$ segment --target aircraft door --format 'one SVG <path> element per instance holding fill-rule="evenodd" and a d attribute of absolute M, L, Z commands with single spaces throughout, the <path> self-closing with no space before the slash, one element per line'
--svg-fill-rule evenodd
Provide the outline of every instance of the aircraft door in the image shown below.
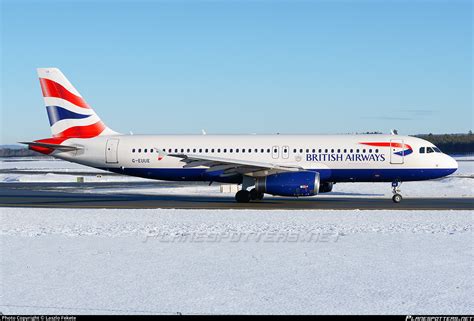
<path fill-rule="evenodd" d="M 403 164 L 404 162 L 404 156 L 405 146 L 403 140 L 399 139 L 392 139 L 390 142 L 390 163 L 393 164 Z"/>
<path fill-rule="evenodd" d="M 118 149 L 119 139 L 108 139 L 106 145 L 106 151 L 105 155 L 106 159 L 106 163 L 118 163 Z"/>

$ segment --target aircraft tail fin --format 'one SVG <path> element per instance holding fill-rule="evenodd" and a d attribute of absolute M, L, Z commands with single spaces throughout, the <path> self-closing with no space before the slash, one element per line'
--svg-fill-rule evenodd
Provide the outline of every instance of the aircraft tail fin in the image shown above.
<path fill-rule="evenodd" d="M 100 118 L 58 68 L 38 68 L 37 70 L 53 137 L 62 138 L 90 138 L 102 135 L 117 135 L 118 133 L 112 130 L 104 124 Z"/>

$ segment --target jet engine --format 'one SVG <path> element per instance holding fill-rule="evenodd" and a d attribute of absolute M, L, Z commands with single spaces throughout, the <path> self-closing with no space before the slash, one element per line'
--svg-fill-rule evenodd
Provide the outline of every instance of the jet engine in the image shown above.
<path fill-rule="evenodd" d="M 318 172 L 306 171 L 301 171 L 297 172 L 285 172 L 257 178 L 255 186 L 256 192 L 265 193 L 273 195 L 286 196 L 312 196 L 317 194 L 320 189 L 320 176 Z"/>

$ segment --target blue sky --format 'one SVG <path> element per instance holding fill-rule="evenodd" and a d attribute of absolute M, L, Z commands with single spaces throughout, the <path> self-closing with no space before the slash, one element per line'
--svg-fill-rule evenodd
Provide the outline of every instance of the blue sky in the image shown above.
<path fill-rule="evenodd" d="M 200 133 L 202 128 L 211 133 L 338 133 L 399 130 L 402 134 L 464 132 L 473 128 L 472 17 L 471 1 L 242 1 L 29 1 L 4 1 L 1 10 L 2 61 L 1 144 L 51 136 L 35 68 L 40 67 L 59 67 L 109 127 L 124 133 Z"/>

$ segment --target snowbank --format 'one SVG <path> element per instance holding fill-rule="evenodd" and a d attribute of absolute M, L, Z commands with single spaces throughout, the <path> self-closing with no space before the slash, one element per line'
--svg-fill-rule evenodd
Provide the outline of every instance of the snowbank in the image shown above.
<path fill-rule="evenodd" d="M 184 313 L 304 313 L 327 314 L 331 313 L 354 314 L 472 314 L 474 305 L 473 292 L 473 211 L 324 211 L 160 210 L 14 209 L 0 208 L 1 276 L 0 311 L 4 313 L 51 314 L 130 313 L 163 314 Z"/>

